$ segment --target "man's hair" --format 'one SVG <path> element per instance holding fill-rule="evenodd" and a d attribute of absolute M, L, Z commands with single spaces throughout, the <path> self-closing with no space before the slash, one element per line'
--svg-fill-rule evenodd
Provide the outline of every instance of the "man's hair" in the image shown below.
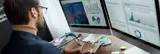
<path fill-rule="evenodd" d="M 4 5 L 4 11 L 6 14 L 9 21 L 12 25 L 17 25 L 28 24 L 29 22 L 29 15 L 28 15 L 30 10 L 31 10 L 32 7 L 34 7 L 38 9 L 39 8 L 37 8 L 39 4 L 39 0 L 5 0 Z"/>

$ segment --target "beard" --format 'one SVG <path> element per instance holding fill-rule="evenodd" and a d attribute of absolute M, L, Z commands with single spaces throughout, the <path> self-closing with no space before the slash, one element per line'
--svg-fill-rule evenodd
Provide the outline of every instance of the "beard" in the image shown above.
<path fill-rule="evenodd" d="M 44 19 L 42 23 L 40 19 L 40 14 L 38 14 L 38 19 L 36 23 L 36 26 L 38 30 L 39 31 L 43 29 L 44 29 L 45 26 L 44 21 Z M 44 17 L 43 16 L 43 18 L 44 18 Z"/>
<path fill-rule="evenodd" d="M 39 31 L 43 30 L 45 26 L 44 23 L 37 22 L 37 26 L 36 26 L 38 30 Z"/>

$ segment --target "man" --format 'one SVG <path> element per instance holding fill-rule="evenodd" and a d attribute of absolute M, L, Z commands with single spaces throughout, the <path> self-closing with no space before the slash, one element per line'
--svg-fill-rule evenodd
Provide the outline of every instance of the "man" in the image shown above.
<path fill-rule="evenodd" d="M 12 32 L 10 40 L 7 45 L 3 48 L 2 53 L 3 54 L 63 54 L 60 50 L 51 44 L 47 42 L 42 40 L 37 36 L 36 36 L 39 29 L 43 27 L 43 24 L 44 22 L 42 10 L 45 7 L 40 6 L 39 3 L 40 3 L 39 0 L 5 0 L 4 5 L 4 10 L 8 18 L 8 19 L 12 26 L 13 30 L 13 32 Z M 73 47 L 74 47 L 78 44 L 74 44 L 77 42 L 72 42 L 71 44 L 67 44 L 69 45 L 65 48 L 65 52 L 67 53 L 71 53 L 79 51 L 81 51 L 81 53 L 85 54 L 89 54 L 93 51 L 92 46 L 93 48 L 93 44 L 89 42 L 86 42 L 82 48 L 83 49 L 78 48 L 74 49 Z"/>

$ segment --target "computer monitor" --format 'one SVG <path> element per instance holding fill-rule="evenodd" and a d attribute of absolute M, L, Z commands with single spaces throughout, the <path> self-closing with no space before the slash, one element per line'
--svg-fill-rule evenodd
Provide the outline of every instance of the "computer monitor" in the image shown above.
<path fill-rule="evenodd" d="M 70 26 L 74 25 L 83 26 L 89 27 L 87 26 L 93 26 L 108 27 L 108 23 L 104 14 L 101 4 L 100 0 L 60 0 L 61 5 L 63 9 L 63 11 L 67 20 L 67 21 Z"/>
<path fill-rule="evenodd" d="M 123 32 L 131 35 L 140 39 L 148 42 L 153 44 L 157 46 L 160 46 L 160 42 L 159 27 L 159 19 L 158 21 L 159 15 L 159 10 L 158 6 L 159 8 L 158 0 L 104 0 L 105 2 L 106 8 L 111 22 L 112 28 L 116 29 Z"/>

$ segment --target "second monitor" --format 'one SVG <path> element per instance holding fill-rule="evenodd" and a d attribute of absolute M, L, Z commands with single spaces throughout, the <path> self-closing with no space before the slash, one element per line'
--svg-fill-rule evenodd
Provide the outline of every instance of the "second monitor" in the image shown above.
<path fill-rule="evenodd" d="M 160 38 L 159 34 L 158 17 L 158 10 L 156 10 L 158 5 L 159 4 L 155 1 L 159 1 L 157 0 L 105 0 L 106 7 L 108 12 L 111 23 L 113 28 L 114 28 L 121 31 L 126 33 L 143 40 L 151 43 L 155 45 L 160 46 Z"/>

